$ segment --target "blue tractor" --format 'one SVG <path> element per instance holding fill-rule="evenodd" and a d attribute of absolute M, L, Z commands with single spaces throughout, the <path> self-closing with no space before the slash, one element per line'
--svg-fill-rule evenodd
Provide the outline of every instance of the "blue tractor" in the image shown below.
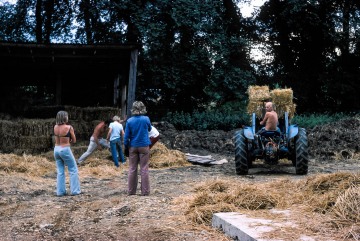
<path fill-rule="evenodd" d="M 274 165 L 278 164 L 278 161 L 285 158 L 292 161 L 292 163 L 295 168 L 296 174 L 300 175 L 304 175 L 308 173 L 308 164 L 309 160 L 308 153 L 308 144 L 306 132 L 304 128 L 300 128 L 297 124 L 289 124 L 288 112 L 285 112 L 283 120 L 279 120 L 278 131 L 265 131 L 260 134 L 256 134 L 260 129 L 257 125 L 256 113 L 252 113 L 252 126 L 246 126 L 235 132 L 235 157 L 236 173 L 239 175 L 247 175 L 250 168 L 252 168 L 253 162 L 257 159 L 262 159 L 267 164 Z"/>

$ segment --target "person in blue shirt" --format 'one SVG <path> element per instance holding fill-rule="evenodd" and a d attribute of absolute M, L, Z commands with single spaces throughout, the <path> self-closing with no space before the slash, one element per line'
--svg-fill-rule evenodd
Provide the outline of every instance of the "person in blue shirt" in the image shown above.
<path fill-rule="evenodd" d="M 149 145 L 151 145 L 149 135 L 149 131 L 151 131 L 152 126 L 149 117 L 145 115 L 146 113 L 146 108 L 144 104 L 140 101 L 135 101 L 132 106 L 131 113 L 132 116 L 126 121 L 125 128 L 124 142 L 125 150 L 129 149 L 128 150 L 129 159 L 128 180 L 128 195 L 135 195 L 137 190 L 138 176 L 138 165 L 140 165 L 141 187 L 141 195 L 145 196 L 150 194 L 149 170 L 150 150 Z"/>

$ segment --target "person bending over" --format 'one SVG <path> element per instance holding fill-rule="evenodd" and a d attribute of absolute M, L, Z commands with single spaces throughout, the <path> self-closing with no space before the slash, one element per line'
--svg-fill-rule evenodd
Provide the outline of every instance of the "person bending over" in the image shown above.
<path fill-rule="evenodd" d="M 94 129 L 92 136 L 91 136 L 89 145 L 87 151 L 81 155 L 77 162 L 79 164 L 83 162 L 86 159 L 97 149 L 101 150 L 103 146 L 104 147 L 108 149 L 111 147 L 105 138 L 103 138 L 104 133 L 106 132 L 111 122 L 111 120 L 107 120 L 99 123 Z"/>

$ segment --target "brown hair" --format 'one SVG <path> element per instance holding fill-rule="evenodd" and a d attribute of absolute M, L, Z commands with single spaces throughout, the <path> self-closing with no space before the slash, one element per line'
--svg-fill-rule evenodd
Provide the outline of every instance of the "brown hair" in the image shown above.
<path fill-rule="evenodd" d="M 147 113 L 146 108 L 144 104 L 142 103 L 144 102 L 139 101 L 135 101 L 132 106 L 132 107 L 131 111 L 132 115 L 143 115 Z"/>

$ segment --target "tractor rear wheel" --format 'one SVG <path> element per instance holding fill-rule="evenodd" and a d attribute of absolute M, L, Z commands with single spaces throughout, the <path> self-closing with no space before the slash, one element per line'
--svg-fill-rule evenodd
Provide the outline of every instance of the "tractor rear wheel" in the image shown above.
<path fill-rule="evenodd" d="M 244 131 L 242 129 L 241 131 L 237 131 L 235 134 L 235 160 L 236 174 L 240 175 L 244 175 L 248 174 L 248 171 L 251 166 L 252 162 L 252 158 L 250 157 L 248 147 L 247 140 L 244 135 Z"/>
<path fill-rule="evenodd" d="M 308 144 L 306 132 L 304 128 L 299 128 L 299 132 L 295 138 L 295 155 L 296 153 L 295 160 L 295 164 L 296 174 L 299 175 L 304 175 L 308 173 L 308 164 L 309 160 L 308 153 Z"/>

